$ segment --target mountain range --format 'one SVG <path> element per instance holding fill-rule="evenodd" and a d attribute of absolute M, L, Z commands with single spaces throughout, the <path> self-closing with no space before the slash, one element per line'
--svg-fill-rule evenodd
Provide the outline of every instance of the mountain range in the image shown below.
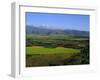
<path fill-rule="evenodd" d="M 42 26 L 38 27 L 36 26 L 32 26 L 26 25 L 26 33 L 29 34 L 41 34 L 46 35 L 55 34 L 53 35 L 57 34 L 56 35 L 58 34 L 63 35 L 61 34 L 65 35 L 78 36 L 89 36 L 89 31 L 82 31 L 78 30 L 64 29 L 52 29 L 46 28 Z"/>

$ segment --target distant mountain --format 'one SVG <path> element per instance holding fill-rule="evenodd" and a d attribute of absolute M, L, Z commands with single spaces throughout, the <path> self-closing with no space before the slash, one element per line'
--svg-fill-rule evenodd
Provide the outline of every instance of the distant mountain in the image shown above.
<path fill-rule="evenodd" d="M 84 31 L 74 30 L 64 29 L 66 30 L 54 29 L 50 29 L 42 27 L 30 26 L 26 26 L 26 33 L 29 34 L 42 34 L 47 35 L 54 34 L 58 35 L 57 34 L 69 35 L 74 36 L 89 36 L 89 32 L 88 31 Z"/>

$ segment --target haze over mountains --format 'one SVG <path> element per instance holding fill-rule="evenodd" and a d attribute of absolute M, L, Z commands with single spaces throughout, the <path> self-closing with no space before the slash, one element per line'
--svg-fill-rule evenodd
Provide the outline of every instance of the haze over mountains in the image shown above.
<path fill-rule="evenodd" d="M 27 25 L 26 28 L 26 33 L 29 34 L 38 34 L 49 35 L 53 34 L 56 35 L 54 34 L 59 35 L 57 34 L 61 35 L 65 35 L 78 36 L 89 36 L 89 31 L 82 31 L 78 30 L 66 29 L 53 29 L 47 28 L 44 26 L 36 27 L 38 26 L 31 26 Z"/>

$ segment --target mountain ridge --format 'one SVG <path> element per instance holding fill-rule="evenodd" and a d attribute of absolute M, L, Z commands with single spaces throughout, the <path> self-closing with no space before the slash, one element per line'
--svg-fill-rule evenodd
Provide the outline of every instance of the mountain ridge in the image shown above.
<path fill-rule="evenodd" d="M 29 34 L 43 34 L 47 35 L 54 34 L 63 34 L 68 35 L 81 36 L 89 36 L 89 31 L 83 31 L 70 29 L 50 29 L 40 26 L 39 27 L 26 25 L 26 33 Z"/>

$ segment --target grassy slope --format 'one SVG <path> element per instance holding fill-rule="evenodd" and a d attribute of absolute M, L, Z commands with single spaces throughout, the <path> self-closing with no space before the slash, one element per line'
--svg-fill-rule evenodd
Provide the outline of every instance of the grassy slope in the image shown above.
<path fill-rule="evenodd" d="M 61 47 L 55 48 L 51 48 L 37 47 L 28 47 L 26 48 L 26 52 L 28 55 L 31 54 L 29 55 L 34 54 L 55 54 L 68 53 L 77 53 L 81 51 L 79 49 L 65 48 Z"/>
<path fill-rule="evenodd" d="M 65 48 L 60 47 L 56 48 L 51 48 L 37 47 L 27 47 L 26 50 L 27 56 L 26 61 L 26 65 L 27 67 L 42 66 L 47 66 L 54 65 L 52 66 L 59 65 L 63 65 L 64 64 L 64 60 L 65 60 L 74 55 L 79 53 L 81 51 L 79 49 Z"/>

